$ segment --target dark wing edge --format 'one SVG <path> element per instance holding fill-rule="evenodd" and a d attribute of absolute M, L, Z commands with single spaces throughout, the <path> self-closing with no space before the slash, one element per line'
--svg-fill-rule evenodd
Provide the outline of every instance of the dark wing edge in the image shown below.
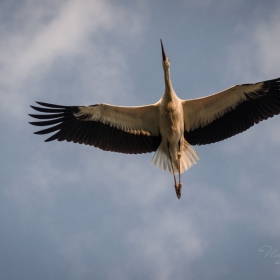
<path fill-rule="evenodd" d="M 33 133 L 41 135 L 56 132 L 44 141 L 47 142 L 55 140 L 72 142 L 97 147 L 103 150 L 108 151 L 130 154 L 150 153 L 156 150 L 160 144 L 161 140 L 161 136 L 151 136 L 146 134 L 140 133 L 127 132 L 99 121 L 87 120 L 89 119 L 87 115 L 75 116 L 80 111 L 79 106 L 68 106 L 58 105 L 41 102 L 35 102 L 43 107 L 31 106 L 32 109 L 45 114 L 29 114 L 29 116 L 43 121 L 30 122 L 30 124 L 37 126 L 50 126 L 50 127 Z M 99 105 L 91 105 L 95 107 Z"/>
<path fill-rule="evenodd" d="M 246 100 L 238 105 L 234 108 L 205 126 L 189 131 L 185 131 L 184 134 L 185 139 L 192 145 L 203 145 L 218 142 L 231 137 L 244 131 L 263 120 L 270 118 L 280 113 L 280 78 L 264 81 L 259 91 L 244 93 Z"/>

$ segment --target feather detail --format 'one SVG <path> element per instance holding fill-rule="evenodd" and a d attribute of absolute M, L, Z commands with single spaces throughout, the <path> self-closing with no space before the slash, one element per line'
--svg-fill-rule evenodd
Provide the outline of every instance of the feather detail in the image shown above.
<path fill-rule="evenodd" d="M 181 167 L 181 173 L 182 173 L 187 170 L 195 164 L 196 164 L 199 159 L 199 155 L 186 140 L 184 140 L 183 147 L 181 153 L 181 157 L 180 161 Z M 166 145 L 164 145 L 162 141 L 160 145 L 154 155 L 151 161 L 156 167 L 161 169 L 162 170 L 172 173 L 172 168 L 168 151 Z M 178 173 L 178 169 L 179 159 L 177 156 L 173 161 L 174 169 L 176 175 Z"/>

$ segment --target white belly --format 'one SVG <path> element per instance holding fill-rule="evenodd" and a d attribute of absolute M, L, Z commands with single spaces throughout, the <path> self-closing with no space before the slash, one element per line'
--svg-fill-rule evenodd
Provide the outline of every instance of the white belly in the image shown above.
<path fill-rule="evenodd" d="M 196 163 L 199 157 L 192 147 L 188 144 L 184 138 L 184 120 L 183 109 L 181 104 L 181 100 L 178 100 L 166 102 L 165 104 L 161 104 L 160 109 L 160 117 L 159 124 L 160 132 L 162 137 L 162 141 L 160 145 L 152 159 L 153 164 L 161 169 L 168 171 L 172 173 L 170 158 L 171 156 L 175 171 L 176 174 L 179 169 L 179 163 L 180 165 L 180 171 L 181 173 L 189 168 Z M 179 154 L 180 156 L 180 162 L 179 159 Z"/>
<path fill-rule="evenodd" d="M 184 129 L 183 112 L 181 104 L 175 104 L 179 102 L 170 101 L 164 106 L 163 106 L 160 118 L 160 131 L 162 138 L 163 139 L 168 141 L 170 145 L 178 144 L 178 143 L 181 139 L 183 135 Z"/>

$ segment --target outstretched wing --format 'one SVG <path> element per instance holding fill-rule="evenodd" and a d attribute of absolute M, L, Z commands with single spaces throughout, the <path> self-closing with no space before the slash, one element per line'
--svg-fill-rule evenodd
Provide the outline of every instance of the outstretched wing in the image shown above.
<path fill-rule="evenodd" d="M 261 121 L 280 113 L 280 78 L 252 84 L 237 85 L 219 93 L 202 98 L 182 101 L 184 113 L 185 129 L 184 137 L 191 145 L 199 145 L 208 144 L 220 141 L 242 132 Z"/>
<path fill-rule="evenodd" d="M 30 114 L 31 117 L 42 120 L 29 123 L 36 126 L 50 126 L 50 127 L 34 133 L 37 134 L 45 134 L 57 132 L 46 140 L 46 142 L 54 140 L 71 142 L 82 144 L 91 145 L 107 151 L 135 154 L 155 151 L 161 142 L 161 137 L 159 133 L 158 122 L 158 109 L 157 104 L 135 107 L 128 107 L 114 106 L 106 104 L 102 104 L 87 106 L 66 106 L 50 104 L 41 102 L 36 102 L 43 107 L 30 106 L 35 110 L 45 114 Z"/>

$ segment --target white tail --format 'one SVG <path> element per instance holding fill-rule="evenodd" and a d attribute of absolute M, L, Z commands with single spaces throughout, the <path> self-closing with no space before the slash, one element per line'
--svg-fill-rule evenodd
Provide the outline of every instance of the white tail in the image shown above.
<path fill-rule="evenodd" d="M 169 154 L 166 146 L 162 142 L 156 151 L 152 159 L 152 163 L 157 167 L 165 171 L 172 173 L 172 169 Z M 197 153 L 187 141 L 184 141 L 183 147 L 181 153 L 180 166 L 181 164 L 181 174 L 192 166 L 199 160 L 199 156 Z M 178 173 L 178 158 L 174 159 L 173 160 L 174 169 L 175 173 Z"/>

